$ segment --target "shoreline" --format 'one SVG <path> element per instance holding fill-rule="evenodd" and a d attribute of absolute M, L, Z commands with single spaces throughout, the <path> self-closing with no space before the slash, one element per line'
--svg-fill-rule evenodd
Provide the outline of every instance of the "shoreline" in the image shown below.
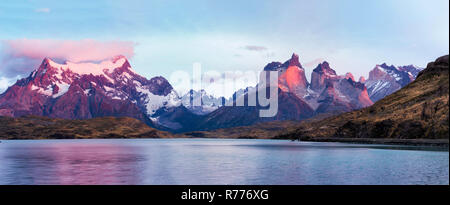
<path fill-rule="evenodd" d="M 449 148 L 449 139 L 400 139 L 378 138 L 322 138 L 318 138 L 290 139 L 268 138 L 225 138 L 221 137 L 217 138 L 201 138 L 178 137 L 180 138 L 174 137 L 176 138 L 76 138 L 72 139 L 42 138 L 38 138 L 34 139 L 32 138 L 10 139 L 0 139 L 0 141 L 31 140 L 82 140 L 109 139 L 232 139 L 236 140 L 245 139 L 252 139 L 259 140 L 263 139 L 268 140 L 285 140 L 305 142 L 332 142 L 345 143 L 362 144 L 395 145 L 416 146 L 418 147 L 423 146 L 432 147 Z"/>
<path fill-rule="evenodd" d="M 306 139 L 300 139 L 300 141 L 315 142 L 339 142 L 343 143 L 366 144 L 370 144 L 391 145 L 397 145 L 418 146 L 441 147 L 445 148 L 449 148 L 449 139 L 400 139 L 378 138 L 325 138 L 310 138 Z"/>

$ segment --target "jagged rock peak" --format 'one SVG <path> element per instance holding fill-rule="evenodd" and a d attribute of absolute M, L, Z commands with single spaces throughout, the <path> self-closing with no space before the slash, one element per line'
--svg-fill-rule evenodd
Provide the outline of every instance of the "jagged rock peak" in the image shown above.
<path fill-rule="evenodd" d="M 276 71 L 280 68 L 281 68 L 283 64 L 279 62 L 272 62 L 268 64 L 264 67 L 264 71 Z"/>
<path fill-rule="evenodd" d="M 336 75 L 336 74 L 335 70 L 332 69 L 327 61 L 325 61 L 323 62 L 316 67 L 313 71 L 314 72 L 320 73 L 321 74 L 325 74 L 323 73 L 330 75 Z"/>
<path fill-rule="evenodd" d="M 286 61 L 284 65 L 289 66 L 296 66 L 300 68 L 303 68 L 299 60 L 299 58 L 298 54 L 294 53 L 293 53 L 291 57 L 292 58 L 287 61 L 287 63 Z"/>
<path fill-rule="evenodd" d="M 347 72 L 345 76 L 346 79 L 350 79 L 355 82 L 356 82 L 352 73 L 348 72 Z"/>

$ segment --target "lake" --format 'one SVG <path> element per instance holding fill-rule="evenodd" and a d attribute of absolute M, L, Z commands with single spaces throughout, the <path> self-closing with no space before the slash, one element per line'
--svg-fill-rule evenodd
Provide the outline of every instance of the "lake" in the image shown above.
<path fill-rule="evenodd" d="M 385 184 L 449 184 L 449 152 L 436 150 L 418 150 L 414 148 L 403 146 L 310 142 L 295 142 L 279 140 L 189 139 L 98 139 L 93 140 L 3 140 L 0 144 L 0 184 L 165 184 L 197 185 L 202 184 L 236 185 L 240 184 L 261 185 L 271 184 L 275 185 L 306 185 Z"/>

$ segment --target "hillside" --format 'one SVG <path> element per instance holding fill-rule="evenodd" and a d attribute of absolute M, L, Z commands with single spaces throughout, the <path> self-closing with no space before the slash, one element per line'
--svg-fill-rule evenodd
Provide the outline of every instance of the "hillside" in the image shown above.
<path fill-rule="evenodd" d="M 383 139 L 389 141 L 389 139 L 397 139 L 401 140 L 412 139 L 442 139 L 448 143 L 449 133 L 449 55 L 438 58 L 435 62 L 429 63 L 426 69 L 420 72 L 416 80 L 405 87 L 375 103 L 373 106 L 356 111 L 350 112 L 320 120 L 313 120 L 302 122 L 295 131 L 276 136 L 275 138 L 286 139 L 315 140 L 313 141 L 342 141 L 338 139 L 368 139 L 365 141 L 374 141 L 370 139 Z"/>
<path fill-rule="evenodd" d="M 5 117 L 0 117 L 0 139 L 77 139 L 100 138 L 171 138 L 176 136 L 165 131 L 159 131 L 146 125 L 142 122 L 134 118 L 122 117 L 118 118 L 112 117 L 95 118 L 86 120 L 69 120 L 32 116 L 28 116 L 17 118 Z"/>
<path fill-rule="evenodd" d="M 274 136 L 282 134 L 288 131 L 295 131 L 296 127 L 298 123 L 297 121 L 272 121 L 270 122 L 263 122 L 248 126 L 242 126 L 230 128 L 225 128 L 208 131 L 196 131 L 184 133 L 187 136 L 198 138 L 219 138 L 242 139 L 270 139 Z"/>

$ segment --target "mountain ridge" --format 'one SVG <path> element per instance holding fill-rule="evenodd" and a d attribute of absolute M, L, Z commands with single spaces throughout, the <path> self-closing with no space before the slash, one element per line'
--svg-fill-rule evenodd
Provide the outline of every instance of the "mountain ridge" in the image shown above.
<path fill-rule="evenodd" d="M 449 78 L 448 74 L 449 70 L 449 57 L 447 55 L 437 59 L 427 65 L 427 68 L 419 73 L 416 80 L 394 93 L 377 102 L 372 106 L 359 110 L 327 118 L 300 123 L 296 131 L 278 136 L 275 138 L 290 139 L 310 140 L 349 139 L 374 139 L 378 138 L 397 139 L 448 139 L 449 117 L 449 106 L 448 102 L 449 94 Z"/>
<path fill-rule="evenodd" d="M 261 122 L 287 120 L 302 120 L 326 113 L 337 114 L 363 108 L 373 104 L 369 96 L 369 92 L 363 79 L 356 82 L 352 74 L 338 75 L 328 62 L 324 61 L 317 66 L 311 74 L 311 83 L 306 78 L 305 71 L 299 59 L 299 55 L 294 53 L 285 63 L 273 62 L 266 65 L 263 70 L 278 72 L 279 103 L 278 114 L 274 117 L 265 119 L 259 117 L 258 112 L 262 107 L 238 106 L 222 106 L 232 104 L 239 99 L 248 100 L 249 96 L 257 96 L 258 89 L 250 87 L 236 91 L 232 98 L 228 99 L 212 97 L 203 91 L 193 91 L 180 97 L 170 83 L 163 76 L 158 76 L 148 79 L 136 73 L 124 56 L 117 56 L 110 59 L 93 63 L 91 62 L 74 63 L 67 61 L 63 63 L 57 63 L 49 58 L 44 58 L 40 66 L 27 77 L 19 80 L 0 95 L 0 115 L 15 117 L 27 115 L 47 116 L 52 118 L 73 119 L 87 119 L 110 116 L 119 117 L 130 117 L 138 119 L 150 126 L 162 130 L 177 132 L 218 129 L 227 127 L 248 125 Z M 415 73 L 418 69 L 412 65 L 399 67 L 383 65 L 376 65 L 376 69 L 390 69 L 394 72 L 401 72 L 410 79 L 411 75 L 404 73 Z M 202 106 L 191 106 L 192 98 L 201 98 Z M 383 77 L 392 80 L 390 75 L 384 73 L 376 79 L 384 81 Z"/>
<path fill-rule="evenodd" d="M 27 77 L 19 80 L 5 91 L 0 97 L 0 114 L 12 117 L 18 117 L 26 115 L 48 116 L 53 118 L 72 119 L 88 119 L 107 116 L 122 117 L 130 117 L 138 119 L 153 127 L 160 127 L 155 120 L 158 116 L 154 116 L 155 112 L 182 105 L 177 95 L 168 81 L 164 78 L 159 76 L 148 79 L 139 75 L 133 71 L 127 59 L 121 55 L 109 60 L 93 63 L 78 63 L 66 62 L 62 64 L 57 63 L 48 58 L 44 59 L 39 67 Z"/>
<path fill-rule="evenodd" d="M 295 121 L 279 121 L 259 123 L 249 126 L 221 129 L 206 131 L 189 132 L 185 134 L 193 137 L 251 139 L 283 139 L 307 141 L 356 143 L 375 144 L 393 144 L 449 147 L 448 137 L 449 117 L 449 75 L 449 59 L 448 55 L 439 58 L 428 64 L 427 68 L 419 73 L 415 81 L 371 106 L 363 109 L 337 115 L 326 113 L 299 122 Z"/>
<path fill-rule="evenodd" d="M 264 67 L 263 71 L 277 71 L 278 73 L 278 107 L 278 112 L 275 117 L 266 119 L 259 117 L 257 110 L 262 108 L 260 107 L 247 106 L 247 102 L 250 96 L 258 96 L 259 89 L 253 89 L 248 91 L 244 98 L 244 107 L 237 106 L 231 107 L 223 106 L 205 116 L 196 129 L 199 130 L 208 130 L 238 126 L 243 126 L 263 122 L 277 120 L 296 120 L 298 121 L 310 118 L 318 114 L 331 112 L 336 114 L 366 107 L 372 105 L 368 95 L 367 90 L 364 84 L 358 82 L 354 82 L 352 75 L 348 74 L 340 76 L 330 67 L 329 63 L 325 61 L 317 66 L 316 70 L 312 74 L 313 83 L 309 83 L 306 77 L 304 68 L 301 65 L 298 55 L 294 53 L 289 60 L 284 63 L 276 62 L 269 63 Z"/>

